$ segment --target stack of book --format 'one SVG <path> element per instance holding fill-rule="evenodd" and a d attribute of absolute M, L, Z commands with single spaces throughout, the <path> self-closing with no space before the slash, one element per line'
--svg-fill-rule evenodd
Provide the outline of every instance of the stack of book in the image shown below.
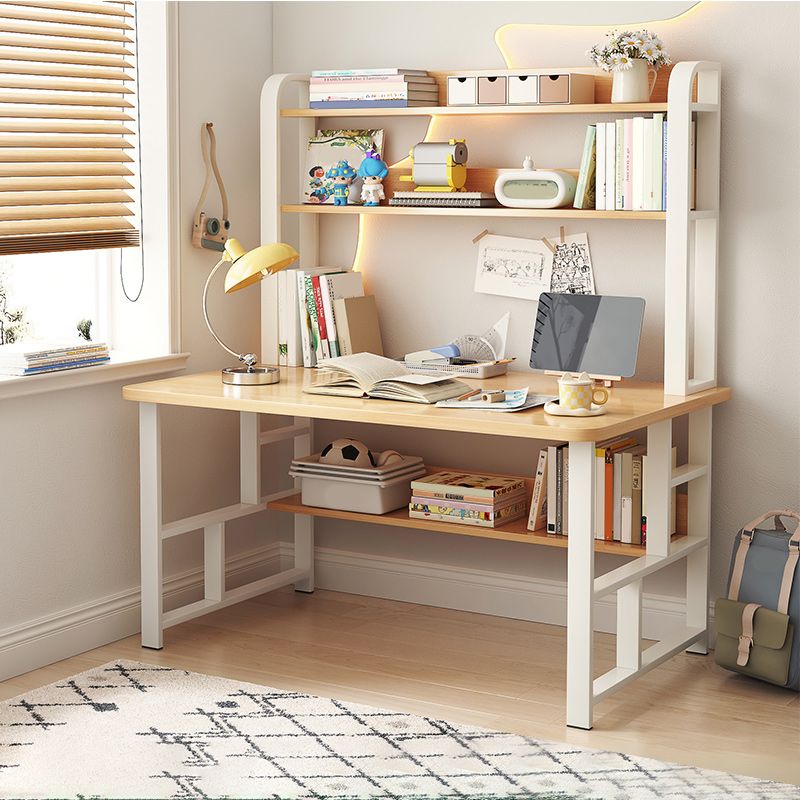
<path fill-rule="evenodd" d="M 318 267 L 310 269 L 291 269 L 278 272 L 279 334 L 279 346 L 286 365 L 312 367 L 327 359 L 359 352 L 372 352 L 382 356 L 382 346 L 374 296 L 364 296 L 361 273 L 334 267 Z"/>
<path fill-rule="evenodd" d="M 408 70 L 396 68 L 380 69 L 344 70 L 320 70 L 311 72 L 309 108 L 322 109 L 389 108 L 424 106 L 437 106 L 439 101 L 438 83 L 423 70 Z"/>
<path fill-rule="evenodd" d="M 520 478 L 476 474 L 448 471 L 444 471 L 425 476 L 411 482 L 412 497 L 409 506 L 409 516 L 413 518 L 426 519 L 493 528 L 524 516 L 527 509 L 527 497 L 524 480 Z"/>
<path fill-rule="evenodd" d="M 614 211 L 666 211 L 667 181 L 667 142 L 668 124 L 663 113 L 656 113 L 651 117 L 636 117 L 607 122 L 600 122 L 587 127 L 574 203 L 574 208 Z M 692 151 L 694 139 L 694 128 L 692 134 Z"/>
<path fill-rule="evenodd" d="M 593 534 L 595 539 L 642 545 L 646 543 L 647 512 L 644 489 L 647 472 L 647 449 L 630 436 L 620 436 L 596 444 L 594 529 Z M 549 534 L 569 535 L 569 445 L 556 445 L 540 451 L 527 528 L 532 531 L 545 528 Z M 672 489 L 670 532 L 676 531 L 676 490 Z M 673 447 L 672 456 L 675 465 L 677 450 Z"/>
<path fill-rule="evenodd" d="M 0 374 L 16 376 L 32 375 L 100 364 L 109 361 L 109 352 L 106 344 L 94 342 L 71 343 L 67 344 L 62 343 L 47 345 L 29 341 L 0 346 Z"/>

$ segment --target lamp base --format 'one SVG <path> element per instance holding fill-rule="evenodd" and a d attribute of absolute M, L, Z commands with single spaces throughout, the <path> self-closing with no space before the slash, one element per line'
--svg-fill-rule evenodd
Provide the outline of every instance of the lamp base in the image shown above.
<path fill-rule="evenodd" d="M 245 368 L 226 368 L 221 371 L 222 378 L 222 382 L 229 385 L 248 386 L 253 386 L 275 384 L 280 382 L 280 369 L 273 367 L 257 366 L 249 369 Z"/>

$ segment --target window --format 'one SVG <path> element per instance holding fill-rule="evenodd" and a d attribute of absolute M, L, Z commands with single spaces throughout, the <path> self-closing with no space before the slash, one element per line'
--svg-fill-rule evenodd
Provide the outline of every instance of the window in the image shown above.
<path fill-rule="evenodd" d="M 92 320 L 91 337 L 135 358 L 167 355 L 176 341 L 170 318 L 171 275 L 168 239 L 171 222 L 164 214 L 170 203 L 170 132 L 169 107 L 170 53 L 166 50 L 173 18 L 165 2 L 150 2 L 137 12 L 133 3 L 110 0 L 18 0 L 0 3 L 0 339 L 74 340 L 80 320 Z M 142 250 L 140 144 L 151 169 L 145 176 L 145 196 L 152 196 L 153 225 Z M 140 136 L 138 78 L 143 72 L 148 82 L 145 108 L 150 125 L 143 141 Z M 142 23 L 148 31 L 141 71 L 137 26 Z"/>

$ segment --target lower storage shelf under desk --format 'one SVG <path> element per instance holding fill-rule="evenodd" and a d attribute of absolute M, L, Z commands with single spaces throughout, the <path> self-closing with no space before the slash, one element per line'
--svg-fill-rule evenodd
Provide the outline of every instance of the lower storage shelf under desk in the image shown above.
<path fill-rule="evenodd" d="M 459 535 L 519 542 L 561 548 L 567 548 L 569 537 L 549 535 L 542 530 L 531 532 L 527 530 L 527 516 L 507 523 L 496 529 L 455 523 L 409 518 L 407 507 L 385 514 L 379 515 L 309 506 L 302 504 L 300 492 L 287 497 L 271 501 L 266 506 L 270 510 L 314 516 L 324 518 L 337 519 L 407 528 Z M 628 557 L 638 557 L 645 554 L 645 546 L 598 540 L 595 540 L 594 551 Z M 672 539 L 680 538 L 676 533 Z"/>

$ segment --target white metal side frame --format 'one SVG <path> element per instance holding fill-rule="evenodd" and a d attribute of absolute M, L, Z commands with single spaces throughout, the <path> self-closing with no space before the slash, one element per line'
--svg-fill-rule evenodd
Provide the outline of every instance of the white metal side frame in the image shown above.
<path fill-rule="evenodd" d="M 141 558 L 141 584 L 142 646 L 157 649 L 163 647 L 163 629 L 292 583 L 297 591 L 312 592 L 314 587 L 313 543 L 313 517 L 296 515 L 294 523 L 295 554 L 292 568 L 230 590 L 225 588 L 225 522 L 265 510 L 266 502 L 296 493 L 296 487 L 261 497 L 261 447 L 292 438 L 295 456 L 306 455 L 311 449 L 311 420 L 296 420 L 290 425 L 262 432 L 259 428 L 259 414 L 240 411 L 240 503 L 167 523 L 162 521 L 161 437 L 159 405 L 140 402 Z M 164 540 L 172 537 L 202 530 L 204 538 L 204 599 L 167 612 L 163 611 L 162 549 Z"/>
<path fill-rule="evenodd" d="M 596 578 L 594 574 L 594 552 L 593 543 L 595 443 L 571 443 L 569 447 L 570 480 L 569 515 L 571 532 L 568 543 L 567 676 L 567 725 L 588 730 L 592 727 L 594 704 L 683 650 L 700 653 L 707 653 L 708 559 L 710 524 L 710 488 L 712 408 L 708 407 L 689 414 L 689 463 L 672 468 L 672 420 L 651 424 L 647 429 L 648 474 L 646 483 L 647 531 L 646 554 Z M 672 639 L 657 642 L 642 651 L 642 582 L 644 578 L 683 558 L 687 562 L 685 626 Z M 593 670 L 593 602 L 613 592 L 617 595 L 617 631 L 616 666 L 596 679 Z M 670 534 L 672 489 L 688 483 L 688 536 L 672 542 Z"/>
<path fill-rule="evenodd" d="M 716 386 L 717 344 L 717 283 L 719 227 L 720 98 L 721 68 L 717 62 L 682 62 L 675 65 L 670 76 L 668 91 L 668 137 L 665 269 L 665 332 L 664 381 L 666 394 L 687 395 Z M 692 210 L 692 187 L 696 182 L 696 209 Z M 691 139 L 693 119 L 695 127 L 695 146 L 692 152 Z M 692 101 L 696 79 L 697 101 Z"/>

